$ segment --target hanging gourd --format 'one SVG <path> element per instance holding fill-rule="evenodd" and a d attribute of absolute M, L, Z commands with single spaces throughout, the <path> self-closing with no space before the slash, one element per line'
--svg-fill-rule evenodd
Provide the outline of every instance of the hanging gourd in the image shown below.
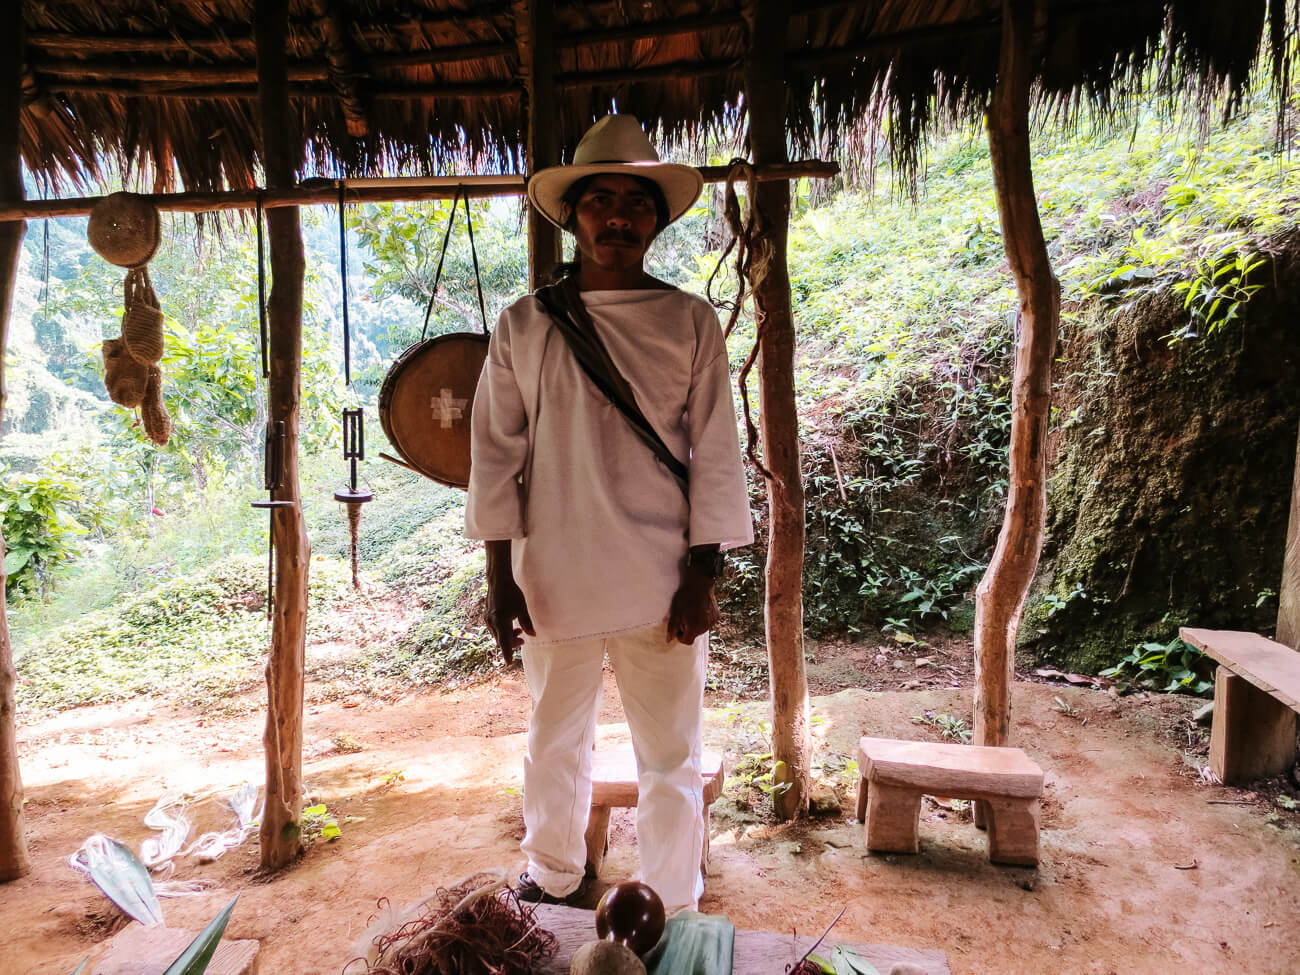
<path fill-rule="evenodd" d="M 152 203 L 138 194 L 119 192 L 104 197 L 91 211 L 87 232 L 89 243 L 101 257 L 128 270 L 124 283 L 124 311 L 121 336 L 103 341 L 106 388 L 112 401 L 130 409 L 139 407 L 145 432 L 156 444 L 165 445 L 170 438 L 171 422 L 162 398 L 160 361 L 163 353 L 163 315 L 146 267 L 161 242 L 160 212 Z"/>
<path fill-rule="evenodd" d="M 487 353 L 489 340 L 479 267 L 474 241 L 469 197 L 463 186 L 458 186 L 453 202 L 432 289 L 426 309 L 421 340 L 404 351 L 389 370 L 379 392 L 379 413 L 383 431 L 401 459 L 380 455 L 446 486 L 468 488 L 470 461 L 470 414 L 476 387 Z M 474 266 L 483 333 L 460 332 L 425 338 L 437 294 L 457 207 L 462 197 L 465 203 L 466 223 Z"/>

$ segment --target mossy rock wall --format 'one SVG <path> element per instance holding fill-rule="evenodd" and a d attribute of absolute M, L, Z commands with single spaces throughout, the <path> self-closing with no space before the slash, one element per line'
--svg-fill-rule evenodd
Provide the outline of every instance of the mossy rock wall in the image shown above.
<path fill-rule="evenodd" d="M 1040 659 L 1091 672 L 1114 663 L 1139 641 L 1171 639 L 1180 624 L 1273 632 L 1300 418 L 1300 238 L 1294 238 L 1260 275 L 1272 281 L 1243 307 L 1241 317 L 1207 336 L 1171 343 L 1165 338 L 1189 322 L 1180 296 L 1167 290 L 1141 299 L 1117 315 L 1102 306 L 1067 328 L 1057 365 L 1056 422 L 1050 464 L 1048 534 L 1037 583 L 1026 610 L 1019 641 Z"/>

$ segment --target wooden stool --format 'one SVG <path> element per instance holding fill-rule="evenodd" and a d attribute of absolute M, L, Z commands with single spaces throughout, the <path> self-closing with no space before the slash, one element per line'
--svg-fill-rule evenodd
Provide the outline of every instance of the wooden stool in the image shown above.
<path fill-rule="evenodd" d="M 918 821 L 922 794 L 969 799 L 980 803 L 980 820 L 988 825 L 988 851 L 991 862 L 1031 866 L 1038 863 L 1039 835 L 1039 805 L 1044 773 L 1021 749 L 895 740 L 862 737 L 859 748 L 860 771 L 857 818 L 864 821 L 867 850 L 916 854 L 919 848 Z"/>
<path fill-rule="evenodd" d="M 608 847 L 608 831 L 611 807 L 636 807 L 638 798 L 638 779 L 635 758 L 630 745 L 606 751 L 596 751 L 593 756 L 591 808 L 586 832 L 587 872 L 589 876 L 598 876 Z M 705 751 L 702 756 L 702 771 L 704 834 L 700 869 L 706 874 L 709 845 L 709 820 L 711 804 L 721 795 L 724 781 L 724 772 L 720 754 Z"/>

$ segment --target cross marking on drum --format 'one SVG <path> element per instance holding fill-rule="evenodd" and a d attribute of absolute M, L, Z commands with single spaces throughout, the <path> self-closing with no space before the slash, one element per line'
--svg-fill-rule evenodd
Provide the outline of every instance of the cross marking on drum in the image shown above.
<path fill-rule="evenodd" d="M 452 389 L 443 387 L 439 396 L 432 397 L 431 404 L 434 418 L 439 420 L 442 429 L 450 429 L 453 420 L 462 419 L 464 415 L 463 409 L 468 400 L 454 398 Z"/>

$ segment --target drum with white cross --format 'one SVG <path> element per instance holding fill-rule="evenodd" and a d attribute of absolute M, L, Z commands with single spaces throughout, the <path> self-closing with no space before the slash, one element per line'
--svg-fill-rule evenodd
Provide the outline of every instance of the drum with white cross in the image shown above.
<path fill-rule="evenodd" d="M 386 437 L 408 467 L 440 483 L 463 489 L 468 486 L 470 463 L 470 415 L 476 386 L 487 354 L 489 338 L 486 334 L 459 332 L 430 338 L 406 349 L 389 370 L 379 392 L 379 414 Z"/>

